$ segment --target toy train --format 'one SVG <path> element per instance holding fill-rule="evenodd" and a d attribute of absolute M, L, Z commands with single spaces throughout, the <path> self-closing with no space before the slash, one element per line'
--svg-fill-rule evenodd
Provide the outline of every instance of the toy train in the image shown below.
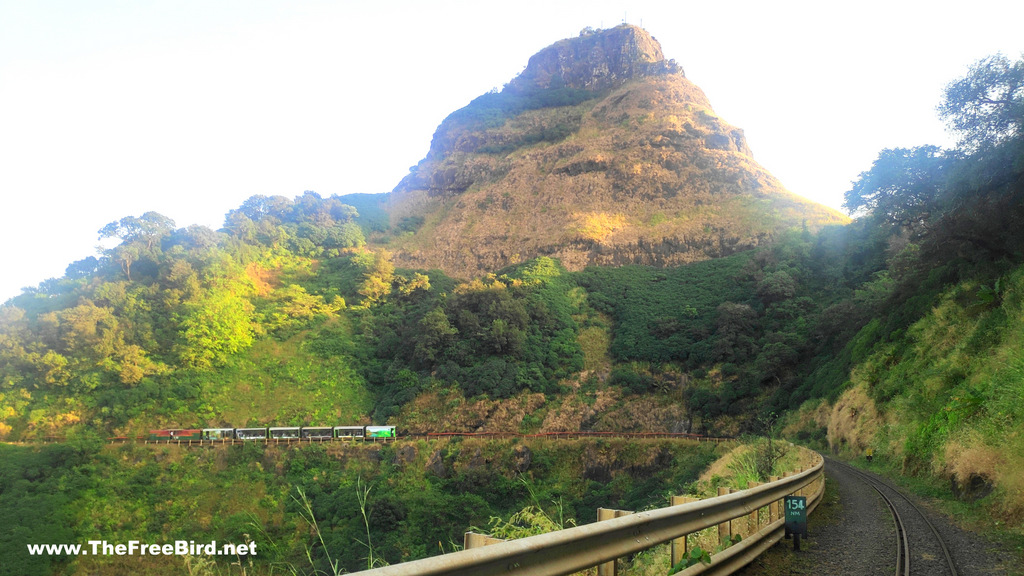
<path fill-rule="evenodd" d="M 149 430 L 148 440 L 159 441 L 209 440 L 320 440 L 343 439 L 364 440 L 393 439 L 397 436 L 395 426 L 328 426 L 324 427 L 259 427 L 237 428 L 173 429 Z"/>

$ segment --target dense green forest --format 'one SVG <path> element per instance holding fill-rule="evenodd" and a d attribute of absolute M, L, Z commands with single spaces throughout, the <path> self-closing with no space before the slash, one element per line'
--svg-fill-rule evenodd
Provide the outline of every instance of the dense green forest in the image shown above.
<path fill-rule="evenodd" d="M 939 112 L 961 139 L 953 150 L 930 146 L 882 151 L 845 196 L 855 222 L 814 232 L 796 229 L 771 246 L 676 268 L 620 267 L 567 272 L 555 259 L 538 258 L 480 278 L 461 281 L 434 270 L 395 269 L 386 246 L 417 222 L 391 222 L 363 196 L 253 196 L 226 216 L 224 228 L 184 227 L 155 212 L 111 222 L 98 233 L 117 244 L 0 306 L 0 439 L 14 443 L 61 437 L 59 445 L 2 445 L 0 507 L 16 527 L 1 547 L 13 549 L 30 541 L 72 542 L 93 534 L 124 535 L 139 525 L 154 539 L 201 533 L 229 541 L 259 525 L 283 546 L 264 559 L 293 562 L 323 537 L 347 552 L 313 561 L 355 569 L 367 560 L 350 542 L 373 539 L 387 562 L 433 554 L 468 524 L 516 511 L 532 497 L 544 506 L 577 488 L 543 488 L 538 497 L 513 475 L 470 466 L 456 474 L 422 479 L 428 448 L 404 456 L 391 447 L 347 459 L 316 449 L 260 453 L 253 449 L 194 452 L 136 447 L 102 448 L 99 439 L 165 427 L 392 423 L 401 429 L 425 431 L 434 426 L 529 432 L 564 428 L 564 412 L 579 412 L 576 429 L 635 429 L 737 434 L 755 431 L 770 413 L 785 413 L 791 437 L 856 452 L 870 447 L 908 473 L 953 478 L 954 486 L 985 485 L 985 505 L 1001 519 L 1024 518 L 1023 441 L 1018 424 L 1024 416 L 1024 226 L 1024 63 L 998 55 L 977 63 L 965 77 L 950 84 Z M 686 469 L 650 477 L 687 483 L 708 452 L 672 456 Z M 228 494 L 240 479 L 255 500 L 206 502 L 201 492 Z M 366 482 L 376 497 L 371 521 L 361 516 L 355 495 Z M 561 504 L 580 515 L 590 493 L 579 490 Z M 46 573 L 49 563 L 37 558 L 16 573 Z M 627 500 L 652 487 L 629 484 L 617 496 Z M 302 523 L 309 513 L 324 523 L 318 536 Z M 421 480 L 403 482 L 406 467 Z M 452 414 L 481 413 L 461 421 Z"/>
<path fill-rule="evenodd" d="M 452 551 L 461 545 L 462 533 L 473 526 L 483 532 L 495 527 L 525 531 L 592 522 L 600 505 L 638 510 L 661 505 L 677 490 L 699 490 L 697 476 L 728 448 L 708 442 L 600 440 L 457 440 L 409 440 L 387 445 L 318 444 L 288 447 L 250 445 L 197 448 L 135 444 L 107 445 L 85 441 L 31 447 L 0 444 L 0 519 L 15 529 L 0 532 L 1 575 L 44 575 L 72 560 L 74 569 L 85 573 L 133 571 L 148 574 L 215 574 L 262 573 L 335 574 Z M 169 544 L 177 540 L 257 543 L 257 556 L 245 559 L 195 556 L 78 556 L 29 556 L 24 553 L 26 543 L 84 543 L 98 539 L 120 544 L 132 540 Z M 517 512 L 530 518 L 516 523 Z"/>

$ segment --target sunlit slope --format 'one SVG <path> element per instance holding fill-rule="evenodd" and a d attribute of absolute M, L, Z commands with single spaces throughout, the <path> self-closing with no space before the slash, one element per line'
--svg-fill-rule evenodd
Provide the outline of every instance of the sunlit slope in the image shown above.
<path fill-rule="evenodd" d="M 405 233 L 388 238 L 397 262 L 410 267 L 439 268 L 459 277 L 469 277 L 542 255 L 556 257 L 571 271 L 590 265 L 645 264 L 667 266 L 719 257 L 764 244 L 784 230 L 804 226 L 811 229 L 848 220 L 840 213 L 791 194 L 753 158 L 742 131 L 716 115 L 703 92 L 686 78 L 679 65 L 662 57 L 660 45 L 641 28 L 623 26 L 556 43 L 531 58 L 529 66 L 500 93 L 486 94 L 448 117 L 437 130 L 429 152 L 385 202 L 393 225 L 403 225 Z"/>

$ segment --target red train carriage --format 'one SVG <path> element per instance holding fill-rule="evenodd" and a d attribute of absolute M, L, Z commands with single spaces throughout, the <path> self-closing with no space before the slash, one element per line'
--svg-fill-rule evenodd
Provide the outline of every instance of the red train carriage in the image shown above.
<path fill-rule="evenodd" d="M 153 430 L 149 431 L 148 440 L 164 441 L 198 440 L 202 439 L 202 430 L 198 429 L 162 429 L 158 430 Z"/>

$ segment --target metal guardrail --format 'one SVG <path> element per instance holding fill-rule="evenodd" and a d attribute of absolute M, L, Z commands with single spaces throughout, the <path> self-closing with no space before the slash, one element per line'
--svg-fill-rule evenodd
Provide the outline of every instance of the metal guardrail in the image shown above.
<path fill-rule="evenodd" d="M 824 460 L 815 452 L 816 464 L 809 470 L 743 491 L 689 503 L 636 513 L 621 517 L 549 533 L 360 572 L 361 576 L 461 576 L 516 575 L 547 576 L 568 575 L 750 514 L 806 487 L 823 478 Z M 729 574 L 746 564 L 781 538 L 784 532 L 784 518 L 770 524 L 741 542 L 713 555 L 711 564 L 692 566 L 679 574 L 685 576 L 700 574 Z M 807 500 L 811 510 L 821 500 L 823 481 Z"/>
<path fill-rule="evenodd" d="M 733 545 L 711 556 L 711 564 L 697 564 L 677 573 L 678 576 L 712 575 L 717 576 L 730 575 L 747 565 L 785 536 L 785 516 L 780 512 L 780 519 L 771 522 L 739 543 Z M 812 494 L 806 495 L 808 505 L 807 514 L 811 513 L 821 501 L 824 493 L 824 483 L 822 480 Z M 824 479 L 824 462 L 820 455 L 817 455 L 820 460 L 815 468 L 820 468 L 818 475 L 805 486 L 811 485 L 819 478 Z"/>

